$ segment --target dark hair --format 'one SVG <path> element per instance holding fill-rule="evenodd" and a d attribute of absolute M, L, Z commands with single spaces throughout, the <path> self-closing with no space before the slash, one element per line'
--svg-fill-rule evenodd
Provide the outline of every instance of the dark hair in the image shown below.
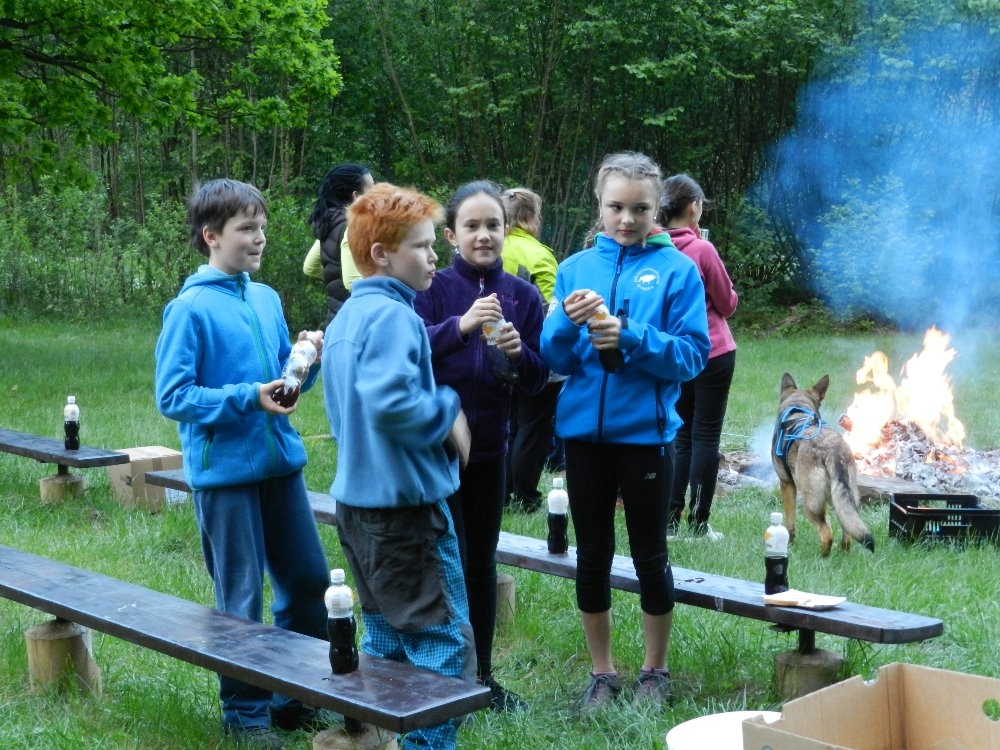
<path fill-rule="evenodd" d="M 327 222 L 330 217 L 330 210 L 343 209 L 351 203 L 355 192 L 363 192 L 365 177 L 371 174 L 369 169 L 363 165 L 352 163 L 344 163 L 336 166 L 329 170 L 320 183 L 316 200 L 309 218 L 309 222 L 317 238 L 324 238 L 328 232 Z"/>
<path fill-rule="evenodd" d="M 456 190 L 447 203 L 445 209 L 445 224 L 448 229 L 455 231 L 458 209 L 468 199 L 479 194 L 484 194 L 496 200 L 501 209 L 505 225 L 508 224 L 507 214 L 502 195 L 502 187 L 496 183 L 488 180 L 478 180 L 467 183 Z"/>
<path fill-rule="evenodd" d="M 673 220 L 683 215 L 689 205 L 694 202 L 699 201 L 703 202 L 703 210 L 707 208 L 704 191 L 696 181 L 686 174 L 676 174 L 663 181 L 663 191 L 657 216 L 658 223 L 664 226 Z"/>
<path fill-rule="evenodd" d="M 209 256 L 210 250 L 203 237 L 203 231 L 206 227 L 214 232 L 221 232 L 229 219 L 243 211 L 254 218 L 262 213 L 266 219 L 268 214 L 266 201 L 258 189 L 249 184 L 230 179 L 217 179 L 201 184 L 188 202 L 188 215 L 190 227 L 190 245 L 202 255 Z"/>

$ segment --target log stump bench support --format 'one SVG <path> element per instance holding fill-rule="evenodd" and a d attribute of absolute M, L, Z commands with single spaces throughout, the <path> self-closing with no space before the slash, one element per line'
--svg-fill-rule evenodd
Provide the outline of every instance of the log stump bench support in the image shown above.
<path fill-rule="evenodd" d="M 833 652 L 816 648 L 816 633 L 822 633 L 880 644 L 900 644 L 920 642 L 943 635 L 944 625 L 940 619 L 870 606 L 848 601 L 832 609 L 820 611 L 767 605 L 763 602 L 763 584 L 672 566 L 676 602 L 764 622 L 781 631 L 798 631 L 797 649 L 777 655 L 775 659 L 775 682 L 777 691 L 783 698 L 793 698 L 837 681 L 842 658 Z M 501 531 L 497 552 L 497 562 L 508 566 L 573 579 L 576 573 L 576 550 L 571 546 L 567 555 L 548 554 L 546 541 Z M 631 558 L 615 554 L 611 572 L 611 588 L 639 594 L 639 585 Z M 327 524 L 336 524 L 334 499 L 326 493 L 309 492 L 316 521 Z M 146 482 L 190 492 L 181 470 L 146 473 Z"/>
<path fill-rule="evenodd" d="M 84 477 L 69 472 L 70 467 L 77 468 L 104 467 L 128 463 L 131 458 L 125 453 L 84 446 L 76 450 L 67 450 L 61 440 L 0 428 L 0 451 L 34 459 L 43 463 L 53 463 L 57 465 L 57 473 L 40 479 L 40 494 L 42 502 L 53 502 L 80 495 L 85 487 Z"/>

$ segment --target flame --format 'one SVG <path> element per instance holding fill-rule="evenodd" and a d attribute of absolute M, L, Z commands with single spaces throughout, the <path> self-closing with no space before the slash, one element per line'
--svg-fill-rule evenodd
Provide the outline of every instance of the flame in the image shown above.
<path fill-rule="evenodd" d="M 851 427 L 844 437 L 856 455 L 862 456 L 883 441 L 883 427 L 894 420 L 916 424 L 934 444 L 961 447 L 965 437 L 965 426 L 956 418 L 950 380 L 944 372 L 957 353 L 949 347 L 950 337 L 933 327 L 925 332 L 922 351 L 914 356 L 903 366 L 898 385 L 889 373 L 889 363 L 886 355 L 878 351 L 865 358 L 863 365 L 856 373 L 856 381 L 861 387 L 845 414 L 845 423 Z"/>

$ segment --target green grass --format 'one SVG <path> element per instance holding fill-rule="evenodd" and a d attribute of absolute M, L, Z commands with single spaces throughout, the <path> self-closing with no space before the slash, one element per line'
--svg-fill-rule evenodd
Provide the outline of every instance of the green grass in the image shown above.
<path fill-rule="evenodd" d="M 678 723 L 713 711 L 779 708 L 771 683 L 775 655 L 795 647 L 796 635 L 773 632 L 763 623 L 680 605 L 676 611 L 670 657 L 677 692 L 675 704 L 663 712 L 624 704 L 585 720 L 570 710 L 589 669 L 571 581 L 514 569 L 517 597 L 515 621 L 498 632 L 495 661 L 500 681 L 531 702 L 527 715 L 510 719 L 480 711 L 463 726 L 460 748 L 546 749 L 663 748 L 665 732 Z M 104 695 L 96 700 L 77 695 L 27 692 L 24 631 L 46 615 L 0 600 L 0 743 L 6 750 L 228 747 L 220 732 L 215 675 L 107 636 L 94 633 L 95 656 L 103 671 Z M 789 569 L 794 587 L 844 596 L 863 603 L 940 617 L 946 622 L 944 637 L 920 644 L 880 646 L 817 635 L 817 645 L 846 657 L 845 675 L 869 672 L 898 660 L 997 677 L 1000 660 L 1000 612 L 996 599 L 997 547 L 906 547 L 888 539 L 888 512 L 884 506 L 866 506 L 862 513 L 875 534 L 877 553 L 871 556 L 859 549 L 820 559 L 816 534 L 803 520 Z M 62 329 L 52 323 L 6 323 L 0 319 L 0 426 L 58 437 L 64 396 L 75 393 L 81 406 L 83 443 L 112 448 L 152 445 L 178 446 L 175 425 L 157 414 L 151 393 L 156 323 Z M 170 506 L 156 516 L 123 507 L 112 498 L 104 469 L 84 470 L 88 486 L 83 498 L 56 505 L 40 505 L 38 481 L 54 468 L 7 454 L 0 455 L 0 542 L 210 605 L 212 596 L 189 503 Z M 854 372 L 875 348 L 886 350 L 895 371 L 920 348 L 920 336 L 741 339 L 726 429 L 726 450 L 750 447 L 753 435 L 769 430 L 783 371 L 809 384 L 828 372 L 832 382 L 826 414 L 837 415 L 851 399 Z M 762 578 L 761 537 L 769 511 L 779 504 L 774 490 L 741 489 L 716 499 L 712 522 L 725 541 L 672 544 L 670 557 L 679 566 L 750 579 Z M 955 341 L 960 354 L 952 368 L 958 415 L 967 425 L 970 445 L 982 449 L 999 447 L 1000 344 L 964 347 Z M 328 490 L 337 454 L 328 437 L 320 390 L 305 395 L 293 420 L 305 438 L 310 461 L 305 474 L 311 489 Z M 615 657 L 626 678 L 633 677 L 642 654 L 637 596 L 614 592 Z M 505 517 L 505 530 L 542 537 L 544 514 Z M 334 530 L 320 529 L 332 565 L 343 563 Z M 292 749 L 312 747 L 304 733 L 289 744 Z"/>

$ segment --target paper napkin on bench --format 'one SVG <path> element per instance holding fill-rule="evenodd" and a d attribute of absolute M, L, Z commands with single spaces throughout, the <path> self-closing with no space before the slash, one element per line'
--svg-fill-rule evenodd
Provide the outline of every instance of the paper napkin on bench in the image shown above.
<path fill-rule="evenodd" d="M 794 607 L 817 610 L 830 609 L 846 601 L 846 597 L 833 596 L 816 594 L 791 589 L 782 593 L 767 595 L 763 595 L 763 600 L 766 605 Z"/>

